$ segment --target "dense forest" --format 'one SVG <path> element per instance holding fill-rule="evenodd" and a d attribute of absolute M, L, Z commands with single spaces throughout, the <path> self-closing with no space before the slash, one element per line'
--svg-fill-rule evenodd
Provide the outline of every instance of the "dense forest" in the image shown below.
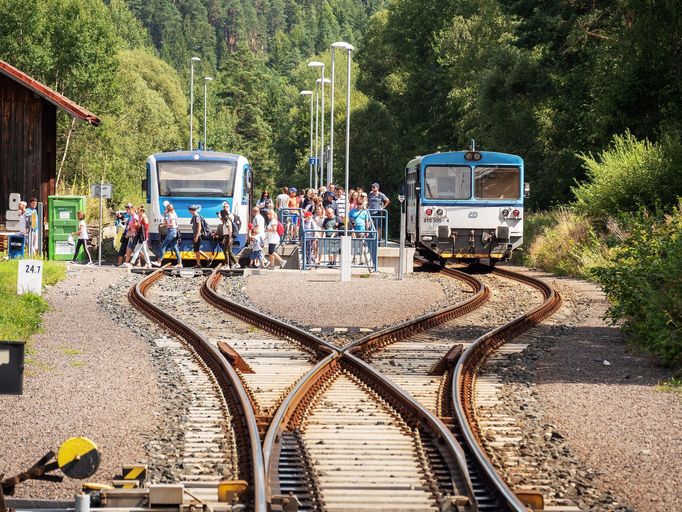
<path fill-rule="evenodd" d="M 389 195 L 398 191 L 405 162 L 417 154 L 465 148 L 473 138 L 479 148 L 523 155 L 532 192 L 530 207 L 534 212 L 562 207 L 527 219 L 527 261 L 557 271 L 601 280 L 613 303 L 612 318 L 625 320 L 636 341 L 651 344 L 650 325 L 658 326 L 654 351 L 666 362 L 682 365 L 682 223 L 677 201 L 682 192 L 682 13 L 678 0 L 559 0 L 552 2 L 503 0 L 0 0 L 0 57 L 102 117 L 104 123 L 95 130 L 60 114 L 58 172 L 59 190 L 80 191 L 101 178 L 114 183 L 115 201 L 138 200 L 145 157 L 154 152 L 188 147 L 190 57 L 200 57 L 195 69 L 194 141 L 202 138 L 204 76 L 215 78 L 208 85 L 208 148 L 243 153 L 253 163 L 259 187 L 308 184 L 309 109 L 299 90 L 312 88 L 317 75 L 306 64 L 315 59 L 330 65 L 330 43 L 341 40 L 354 44 L 351 107 L 351 183 L 364 186 L 378 180 Z M 336 75 L 335 137 L 337 148 L 344 144 L 345 76 Z M 343 151 L 335 151 L 335 169 L 343 168 Z"/>

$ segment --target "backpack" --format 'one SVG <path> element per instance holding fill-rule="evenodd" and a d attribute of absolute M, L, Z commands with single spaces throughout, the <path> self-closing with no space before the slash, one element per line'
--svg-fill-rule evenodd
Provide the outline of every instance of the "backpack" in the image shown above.
<path fill-rule="evenodd" d="M 203 217 L 199 215 L 199 219 L 201 223 L 201 237 L 204 238 L 212 238 L 212 232 L 207 222 Z"/>
<path fill-rule="evenodd" d="M 241 228 L 241 220 L 238 214 L 234 213 L 232 216 L 233 218 L 231 219 L 233 236 L 236 236 L 239 232 Z"/>
<path fill-rule="evenodd" d="M 280 237 L 284 235 L 285 231 L 283 224 L 278 220 L 276 230 L 279 237 L 280 235 Z"/>

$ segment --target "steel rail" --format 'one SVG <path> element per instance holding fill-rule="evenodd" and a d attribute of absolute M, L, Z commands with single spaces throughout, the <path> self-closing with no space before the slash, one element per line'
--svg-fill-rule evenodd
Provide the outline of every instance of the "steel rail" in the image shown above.
<path fill-rule="evenodd" d="M 291 325 L 242 305 L 236 303 L 219 294 L 216 290 L 221 278 L 220 267 L 217 267 L 205 282 L 201 289 L 201 295 L 204 299 L 215 307 L 246 322 L 259 327 L 277 336 L 288 338 L 299 343 L 313 353 L 324 356 L 338 351 L 337 347 L 323 339 L 313 335 L 295 326 Z"/>
<path fill-rule="evenodd" d="M 497 491 L 498 497 L 507 508 L 515 512 L 524 512 L 528 510 L 498 474 L 483 447 L 477 425 L 473 396 L 477 371 L 489 356 L 503 344 L 531 328 L 554 313 L 561 306 L 561 297 L 554 289 L 539 279 L 500 269 L 494 269 L 493 273 L 531 286 L 539 290 L 543 295 L 544 300 L 543 304 L 478 338 L 464 352 L 452 369 L 452 380 L 451 389 L 454 413 L 462 434 L 479 469 L 487 480 Z"/>
<path fill-rule="evenodd" d="M 345 353 L 356 353 L 361 352 L 365 355 L 409 336 L 452 320 L 469 313 L 483 305 L 490 298 L 490 290 L 477 278 L 469 274 L 454 269 L 444 268 L 439 268 L 440 272 L 451 277 L 462 281 L 471 288 L 473 295 L 465 301 L 449 306 L 435 313 L 428 313 L 407 321 L 367 335 L 345 346 L 341 350 Z M 426 260 L 415 258 L 423 267 L 428 264 Z"/>
<path fill-rule="evenodd" d="M 164 276 L 164 267 L 154 272 L 131 287 L 128 293 L 129 301 L 150 319 L 184 339 L 195 351 L 213 373 L 227 402 L 236 408 L 230 412 L 240 419 L 237 430 L 243 434 L 235 437 L 247 438 L 248 450 L 243 446 L 244 438 L 239 446 L 240 460 L 246 461 L 245 468 L 241 465 L 238 469 L 241 477 L 250 483 L 249 493 L 252 503 L 252 511 L 267 512 L 267 503 L 265 497 L 265 474 L 262 449 L 260 442 L 255 414 L 249 397 L 237 373 L 224 358 L 218 349 L 196 330 L 166 313 L 146 298 L 146 291 Z"/>

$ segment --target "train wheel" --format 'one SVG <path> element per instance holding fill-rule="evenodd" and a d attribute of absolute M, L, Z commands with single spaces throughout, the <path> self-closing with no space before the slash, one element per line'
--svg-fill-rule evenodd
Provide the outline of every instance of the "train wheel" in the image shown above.
<path fill-rule="evenodd" d="M 438 261 L 439 266 L 442 270 L 446 265 L 446 259 L 442 258 L 441 257 Z"/>

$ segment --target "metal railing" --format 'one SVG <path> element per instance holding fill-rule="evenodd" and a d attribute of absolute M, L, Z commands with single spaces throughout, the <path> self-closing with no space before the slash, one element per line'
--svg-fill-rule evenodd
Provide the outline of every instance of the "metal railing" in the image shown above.
<path fill-rule="evenodd" d="M 307 270 L 313 268 L 340 268 L 340 252 L 341 241 L 339 237 L 344 234 L 344 230 L 328 230 L 314 229 L 312 230 L 302 230 L 301 253 L 302 269 Z M 365 268 L 371 271 L 377 272 L 378 239 L 376 230 L 366 231 L 352 230 L 348 232 L 351 237 L 351 268 Z"/>
<path fill-rule="evenodd" d="M 378 242 L 380 245 L 386 247 L 388 239 L 389 219 L 389 215 L 388 210 L 382 209 L 376 210 L 368 210 L 369 214 L 376 230 L 378 234 Z"/>
<path fill-rule="evenodd" d="M 284 208 L 278 210 L 277 215 L 278 215 L 278 219 L 283 225 L 285 230 L 283 236 L 281 237 L 280 244 L 299 244 L 301 240 L 300 228 L 303 211 L 301 208 Z"/>

